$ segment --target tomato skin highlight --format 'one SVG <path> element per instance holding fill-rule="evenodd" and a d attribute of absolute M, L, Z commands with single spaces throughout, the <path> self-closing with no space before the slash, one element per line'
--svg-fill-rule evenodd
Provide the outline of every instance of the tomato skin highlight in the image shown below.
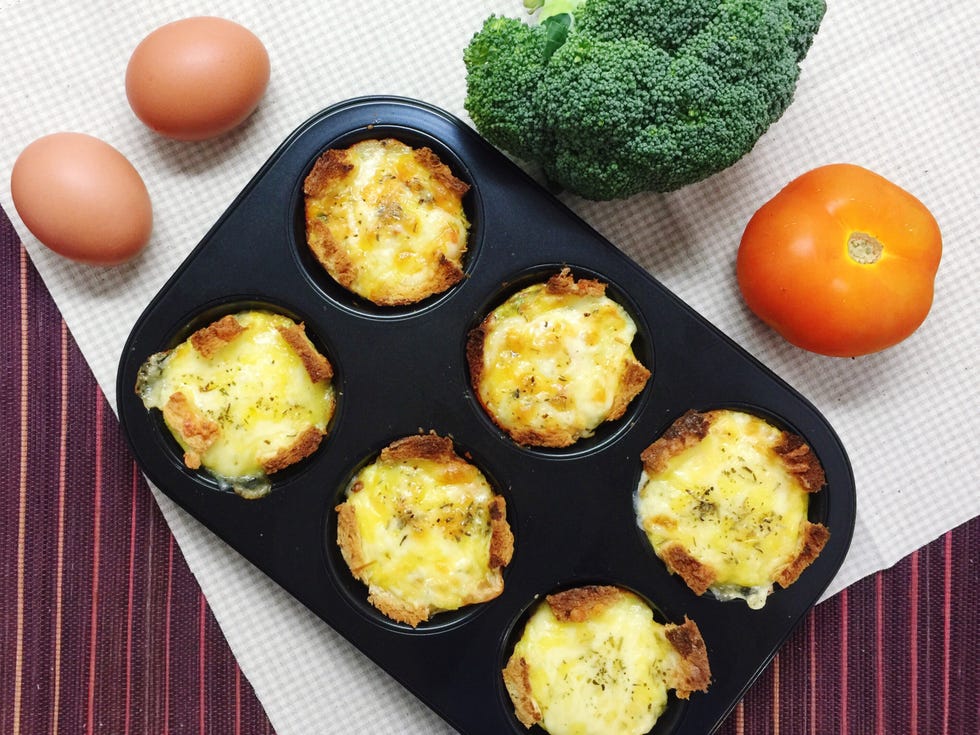
<path fill-rule="evenodd" d="M 794 345 L 816 353 L 839 357 L 852 357 L 881 351 L 907 338 L 924 322 L 933 302 L 934 282 L 942 252 L 942 238 L 938 223 L 926 206 L 910 193 L 876 173 L 852 164 L 831 164 L 811 170 L 791 182 L 755 212 L 742 234 L 736 265 L 737 280 L 745 302 L 754 313 Z"/>

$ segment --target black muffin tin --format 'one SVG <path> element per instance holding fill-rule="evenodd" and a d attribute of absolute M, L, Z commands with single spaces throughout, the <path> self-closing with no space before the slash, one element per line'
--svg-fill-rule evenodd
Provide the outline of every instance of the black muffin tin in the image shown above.
<path fill-rule="evenodd" d="M 499 674 L 532 606 L 548 593 L 583 584 L 616 584 L 645 597 L 662 621 L 696 620 L 706 643 L 713 676 L 710 689 L 682 702 L 673 695 L 653 734 L 706 735 L 716 729 L 828 585 L 844 559 L 856 518 L 853 477 L 845 451 L 831 427 L 810 403 L 667 290 L 463 123 L 441 110 L 410 99 L 371 97 L 342 102 L 310 118 L 279 147 L 144 311 L 128 339 L 117 376 L 118 408 L 124 430 L 142 468 L 154 484 L 369 656 L 463 734 L 526 733 L 514 715 Z M 696 596 L 658 560 L 634 518 L 634 495 L 641 472 L 639 454 L 684 411 L 734 407 L 760 415 L 806 439 L 825 468 L 828 485 L 811 502 L 811 519 L 829 527 L 831 538 L 816 562 L 789 589 L 777 589 L 760 611 L 743 603 Z M 174 346 L 208 322 L 245 308 L 268 308 L 305 323 L 308 335 L 334 366 L 338 400 L 328 435 L 315 455 L 274 476 L 270 495 L 250 502 L 220 488 L 206 473 L 188 470 L 158 411 L 147 412 L 134 390 L 139 367 L 149 355 Z M 513 562 L 505 569 L 505 591 L 491 602 L 436 616 L 416 629 L 387 620 L 366 602 L 366 589 L 352 578 L 336 548 L 336 507 L 353 473 L 391 441 L 421 431 L 450 436 L 505 498 L 516 542 Z M 465 354 L 467 333 L 495 306 L 521 286 L 545 279 L 567 265 L 576 277 L 597 277 L 637 321 L 636 354 L 653 376 L 623 417 L 566 450 L 519 447 L 492 424 L 477 401 L 469 381 Z M 376 307 L 341 289 L 312 258 L 305 244 L 302 181 L 322 151 L 376 136 L 432 148 L 471 189 L 463 201 L 472 225 L 463 281 L 446 292 L 411 307 Z"/>

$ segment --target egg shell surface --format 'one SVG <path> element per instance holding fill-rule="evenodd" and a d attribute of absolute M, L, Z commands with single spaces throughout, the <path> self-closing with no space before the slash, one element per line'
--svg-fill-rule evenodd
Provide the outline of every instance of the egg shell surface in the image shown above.
<path fill-rule="evenodd" d="M 270 77 L 270 63 L 267 51 L 257 36 L 241 25 L 223 18 L 202 16 L 182 19 L 159 27 L 144 38 L 133 51 L 126 70 L 125 85 L 128 101 L 136 116 L 151 129 L 167 137 L 190 141 L 215 137 L 237 127 L 254 111 L 265 91 Z"/>
<path fill-rule="evenodd" d="M 62 132 L 44 136 L 30 143 L 16 159 L 11 175 L 11 195 L 17 212 L 30 232 L 45 246 L 65 257 L 90 264 L 113 265 L 127 261 L 139 253 L 148 242 L 152 229 L 152 207 L 148 191 L 140 174 L 123 154 L 101 139 L 84 133 Z"/>

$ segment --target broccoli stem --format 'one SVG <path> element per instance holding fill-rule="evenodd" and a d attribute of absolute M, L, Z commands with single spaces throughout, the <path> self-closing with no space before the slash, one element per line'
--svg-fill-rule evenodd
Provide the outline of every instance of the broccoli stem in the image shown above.
<path fill-rule="evenodd" d="M 544 60 L 549 60 L 556 50 L 564 44 L 574 21 L 574 14 L 581 6 L 585 4 L 586 0 L 524 0 L 524 7 L 532 14 L 538 11 L 537 22 L 544 29 L 546 36 L 544 51 Z"/>
<path fill-rule="evenodd" d="M 573 15 L 581 6 L 585 4 L 586 0 L 524 0 L 524 5 L 528 12 L 533 14 L 539 10 L 538 19 L 539 23 L 553 16 L 563 14 Z"/>

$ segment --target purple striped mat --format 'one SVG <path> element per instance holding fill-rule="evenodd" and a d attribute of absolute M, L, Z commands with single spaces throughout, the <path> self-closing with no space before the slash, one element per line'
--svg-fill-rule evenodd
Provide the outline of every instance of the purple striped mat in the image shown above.
<path fill-rule="evenodd" d="M 0 217 L 0 465 L 0 735 L 25 735 L 105 733 L 111 735 L 182 733 L 272 733 L 272 728 L 249 683 L 244 678 L 128 449 L 118 424 L 49 295 L 6 218 Z"/>
<path fill-rule="evenodd" d="M 268 719 L 237 664 L 123 440 L 118 424 L 5 215 L 0 211 L 0 502 L 0 735 L 152 734 L 249 735 L 273 732 Z M 917 551 L 893 568 L 862 581 L 814 609 L 721 729 L 721 735 L 980 735 L 980 562 L 980 519 L 976 519 Z"/>

